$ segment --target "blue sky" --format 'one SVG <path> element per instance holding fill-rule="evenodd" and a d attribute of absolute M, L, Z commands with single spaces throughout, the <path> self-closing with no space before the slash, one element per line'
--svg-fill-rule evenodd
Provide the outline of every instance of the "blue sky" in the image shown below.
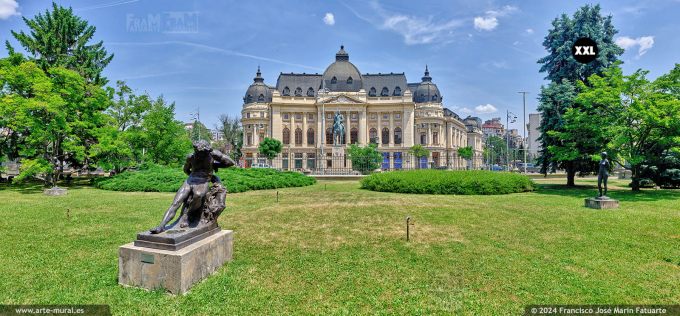
<path fill-rule="evenodd" d="M 97 27 L 96 40 L 104 40 L 106 48 L 116 56 L 105 72 L 110 81 L 125 80 L 138 92 L 147 92 L 154 96 L 162 94 L 169 100 L 177 103 L 177 119 L 188 122 L 191 112 L 200 107 L 202 121 L 213 128 L 219 114 L 239 115 L 244 94 L 260 64 L 266 84 L 274 85 L 280 72 L 322 72 L 333 61 L 340 44 L 344 44 L 352 62 L 364 73 L 405 72 L 409 82 L 419 82 L 426 64 L 443 95 L 445 105 L 463 116 L 476 115 L 485 119 L 504 115 L 506 108 L 522 117 L 522 99 L 518 91 L 529 91 L 526 113 L 535 112 L 537 92 L 544 81 L 536 60 L 546 54 L 541 44 L 553 19 L 562 13 L 572 14 L 581 5 L 598 3 L 582 1 L 478 1 L 470 0 L 448 1 L 311 1 L 103 0 L 57 1 L 61 5 L 73 7 L 77 14 Z M 604 13 L 612 14 L 620 44 L 626 48 L 623 58 L 626 74 L 641 68 L 650 70 L 650 77 L 654 78 L 670 70 L 679 59 L 680 4 L 678 0 L 638 1 L 600 1 Z M 51 6 L 48 1 L 0 0 L 0 40 L 8 39 L 18 48 L 9 30 L 26 30 L 21 16 L 31 17 Z M 179 24 L 165 25 L 178 17 L 185 18 Z M 510 126 L 521 129 L 521 121 Z M 2 48 L 0 56 L 8 55 Z"/>

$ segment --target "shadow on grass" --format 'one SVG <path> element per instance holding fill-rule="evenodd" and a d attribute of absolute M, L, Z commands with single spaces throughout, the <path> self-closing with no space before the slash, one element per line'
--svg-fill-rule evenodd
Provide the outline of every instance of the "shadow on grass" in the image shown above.
<path fill-rule="evenodd" d="M 662 189 L 658 190 L 654 189 L 645 189 L 635 192 L 630 189 L 610 189 L 607 195 L 612 198 L 620 201 L 631 202 L 669 200 L 680 199 L 680 191 Z M 548 195 L 565 196 L 577 198 L 581 198 L 596 197 L 598 192 L 596 185 L 579 185 L 571 187 L 561 184 L 538 184 L 538 188 L 534 193 Z"/>
<path fill-rule="evenodd" d="M 34 194 L 43 193 L 43 190 L 48 188 L 44 186 L 44 183 L 32 181 L 33 182 L 17 183 L 18 184 L 4 182 L 0 184 L 0 191 L 12 191 L 24 194 Z M 56 186 L 68 189 L 80 189 L 88 187 L 93 187 L 90 179 L 80 179 L 69 182 L 61 182 Z"/>

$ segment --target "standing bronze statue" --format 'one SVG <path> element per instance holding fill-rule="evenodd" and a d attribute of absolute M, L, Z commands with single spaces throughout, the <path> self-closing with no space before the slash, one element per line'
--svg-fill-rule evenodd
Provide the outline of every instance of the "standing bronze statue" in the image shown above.
<path fill-rule="evenodd" d="M 159 226 L 150 230 L 150 234 L 158 234 L 163 232 L 167 229 L 166 225 L 174 218 L 178 209 L 182 205 L 182 212 L 177 221 L 170 226 L 174 228 L 193 228 L 215 224 L 218 217 L 225 207 L 226 190 L 216 173 L 219 168 L 224 168 L 236 165 L 231 158 L 217 150 L 212 149 L 209 143 L 203 139 L 193 144 L 194 152 L 187 157 L 183 170 L 189 176 L 178 191 L 171 205 L 167 210 Z"/>
<path fill-rule="evenodd" d="M 607 192 L 607 182 L 609 174 L 609 168 L 610 164 L 607 158 L 607 153 L 602 151 L 601 155 L 601 159 L 599 163 L 598 180 L 598 188 L 599 194 L 598 199 L 607 199 L 608 197 L 606 196 Z"/>

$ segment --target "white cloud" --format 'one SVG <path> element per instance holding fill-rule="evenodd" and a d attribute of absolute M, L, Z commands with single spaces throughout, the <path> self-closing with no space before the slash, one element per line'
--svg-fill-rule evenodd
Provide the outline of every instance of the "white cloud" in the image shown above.
<path fill-rule="evenodd" d="M 326 13 L 323 19 L 323 22 L 327 25 L 331 26 L 335 24 L 335 21 L 334 14 L 329 12 L 330 13 Z"/>
<path fill-rule="evenodd" d="M 474 113 L 472 110 L 466 107 L 463 107 L 458 110 L 458 111 L 463 114 L 470 115 Z"/>
<path fill-rule="evenodd" d="M 483 105 L 479 105 L 475 107 L 475 112 L 478 114 L 489 114 L 497 112 L 497 108 L 494 106 L 490 104 L 487 104 Z"/>
<path fill-rule="evenodd" d="M 615 43 L 620 47 L 624 49 L 633 48 L 631 47 L 639 46 L 638 51 L 638 57 L 644 55 L 647 51 L 653 47 L 654 43 L 654 36 L 644 36 L 636 38 L 632 38 L 625 36 L 616 38 Z"/>
<path fill-rule="evenodd" d="M 478 16 L 474 18 L 474 28 L 478 30 L 491 31 L 495 29 L 499 25 L 498 17 L 503 17 L 518 11 L 518 7 L 507 5 L 498 10 L 490 10 L 486 12 L 484 16 Z"/>
<path fill-rule="evenodd" d="M 475 29 L 480 30 L 490 31 L 496 28 L 498 24 L 497 18 L 495 17 L 475 17 L 474 20 L 474 25 Z"/>
<path fill-rule="evenodd" d="M 21 14 L 18 10 L 19 6 L 16 0 L 0 0 L 0 20 L 5 20 L 11 17 L 12 16 L 17 16 Z"/>
<path fill-rule="evenodd" d="M 533 34 L 534 32 L 535 31 L 531 28 L 527 28 L 529 29 L 526 29 L 526 33 L 529 34 Z"/>
<path fill-rule="evenodd" d="M 351 6 L 341 3 L 358 18 L 380 29 L 394 32 L 402 36 L 405 44 L 410 45 L 438 43 L 446 43 L 451 41 L 456 35 L 454 31 L 465 23 L 463 20 L 455 20 L 455 19 L 439 21 L 434 21 L 432 16 L 426 18 L 387 11 L 376 1 L 371 1 L 370 4 L 373 10 L 371 12 L 377 13 L 379 17 L 369 17 L 361 14 Z"/>

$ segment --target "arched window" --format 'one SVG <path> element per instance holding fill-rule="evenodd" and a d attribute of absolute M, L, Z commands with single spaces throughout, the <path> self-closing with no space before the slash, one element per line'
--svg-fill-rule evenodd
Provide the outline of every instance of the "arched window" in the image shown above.
<path fill-rule="evenodd" d="M 288 96 L 290 95 L 290 91 L 289 87 L 285 86 L 287 87 L 284 87 L 283 92 L 283 96 Z"/>
<path fill-rule="evenodd" d="M 302 96 L 302 89 L 299 87 L 297 87 L 295 91 L 295 96 Z"/>
<path fill-rule="evenodd" d="M 401 89 L 400 87 L 396 87 L 394 90 L 393 95 L 396 96 L 401 96 Z"/>
<path fill-rule="evenodd" d="M 437 100 L 437 96 L 435 93 L 432 97 L 432 101 L 437 101 L 438 99 Z"/>
<path fill-rule="evenodd" d="M 258 97 L 258 102 L 265 102 L 265 98 L 263 94 L 260 94 Z"/>
<path fill-rule="evenodd" d="M 246 103 L 250 103 L 254 100 L 253 99 L 252 95 L 248 95 L 246 99 Z"/>
<path fill-rule="evenodd" d="M 389 130 L 386 126 L 384 129 L 383 127 L 381 138 L 382 144 L 385 145 L 389 144 L 389 140 L 390 136 Z"/>
<path fill-rule="evenodd" d="M 396 145 L 400 145 L 402 142 L 402 132 L 400 127 L 396 127 L 394 130 L 394 144 Z"/>
<path fill-rule="evenodd" d="M 332 130 L 331 128 L 327 128 L 326 131 L 326 136 L 325 134 L 326 142 L 325 140 L 326 145 L 333 144 L 333 137 Z"/>
<path fill-rule="evenodd" d="M 314 91 L 312 87 L 309 87 L 307 91 L 307 96 L 314 96 Z"/>
<path fill-rule="evenodd" d="M 302 130 L 299 128 L 298 127 L 295 131 L 295 144 L 298 145 L 302 145 Z"/>
<path fill-rule="evenodd" d="M 307 144 L 310 145 L 314 145 L 315 141 L 315 136 L 314 129 L 310 128 L 307 131 Z"/>
<path fill-rule="evenodd" d="M 389 95 L 389 91 L 387 87 L 383 87 L 381 92 L 381 96 L 387 96 Z"/>
<path fill-rule="evenodd" d="M 358 129 L 356 128 L 351 128 L 350 133 L 350 143 L 353 144 L 357 144 L 358 142 Z"/>
<path fill-rule="evenodd" d="M 427 137 L 425 133 L 421 133 L 420 142 L 420 144 L 425 145 L 427 145 Z"/>
<path fill-rule="evenodd" d="M 369 135 L 370 143 L 375 144 L 377 144 L 377 135 L 378 137 L 377 130 L 375 128 L 371 128 L 369 132 Z"/>
<path fill-rule="evenodd" d="M 377 92 L 376 91 L 375 87 L 371 87 L 369 91 L 369 96 L 374 97 L 375 97 Z"/>
<path fill-rule="evenodd" d="M 351 76 L 347 79 L 346 83 L 348 84 L 352 84 L 353 82 L 353 80 Z"/>
<path fill-rule="evenodd" d="M 336 77 L 332 77 L 331 82 L 331 84 L 336 84 L 337 82 L 337 78 Z"/>
<path fill-rule="evenodd" d="M 283 144 L 287 145 L 290 144 L 290 130 L 288 128 L 284 128 L 283 133 Z"/>

